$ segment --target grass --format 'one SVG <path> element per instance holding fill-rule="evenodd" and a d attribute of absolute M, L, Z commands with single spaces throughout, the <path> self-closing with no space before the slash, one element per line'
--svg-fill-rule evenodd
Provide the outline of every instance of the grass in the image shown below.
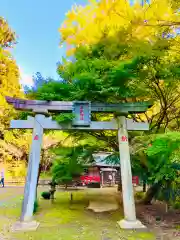
<path fill-rule="evenodd" d="M 51 173 L 47 172 L 44 172 L 40 174 L 40 179 L 51 179 L 52 178 Z"/>
<path fill-rule="evenodd" d="M 70 203 L 70 192 L 57 192 L 55 201 L 52 203 L 48 200 L 40 199 L 38 212 L 36 213 L 35 218 L 40 224 L 39 228 L 34 232 L 30 232 L 22 233 L 24 232 L 13 233 L 9 231 L 10 225 L 18 219 L 20 215 L 21 203 L 21 194 L 15 197 L 16 201 L 12 201 L 7 204 L 7 206 L 0 206 L 0 228 L 2 235 L 8 237 L 4 239 L 23 240 L 76 240 L 74 239 L 81 240 L 121 240 L 125 239 L 132 240 L 140 240 L 147 239 L 145 240 L 156 239 L 150 232 L 143 232 L 124 231 L 120 229 L 117 223 L 122 217 L 122 210 L 118 210 L 114 212 L 110 213 L 96 214 L 85 209 L 87 208 L 89 199 L 96 199 L 101 196 L 96 192 L 93 194 L 89 194 L 85 191 L 77 191 L 73 193 L 74 197 L 73 203 Z M 1 233 L 0 238 L 1 240 Z"/>

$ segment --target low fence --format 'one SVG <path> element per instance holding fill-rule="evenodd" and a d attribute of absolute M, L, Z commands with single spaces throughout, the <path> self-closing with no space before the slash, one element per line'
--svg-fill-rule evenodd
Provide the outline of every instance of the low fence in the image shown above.
<path fill-rule="evenodd" d="M 9 186 L 14 185 L 25 185 L 25 180 L 21 179 L 15 179 L 13 180 L 5 180 L 5 185 L 11 185 Z M 40 179 L 38 183 L 39 186 L 44 186 L 49 185 L 49 181 L 50 183 L 51 179 Z"/>

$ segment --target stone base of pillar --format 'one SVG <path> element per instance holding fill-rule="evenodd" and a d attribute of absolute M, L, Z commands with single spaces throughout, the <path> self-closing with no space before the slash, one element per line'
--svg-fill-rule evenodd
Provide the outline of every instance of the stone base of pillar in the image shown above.
<path fill-rule="evenodd" d="M 139 220 L 133 221 L 128 221 L 124 219 L 122 221 L 121 219 L 118 223 L 120 227 L 120 228 L 125 229 L 143 229 L 147 227 L 143 225 Z"/>
<path fill-rule="evenodd" d="M 36 231 L 40 223 L 36 222 L 37 221 L 23 222 L 20 221 L 16 222 L 14 225 L 13 223 L 12 229 L 11 227 L 12 232 L 23 231 L 21 232 L 32 231 Z"/>

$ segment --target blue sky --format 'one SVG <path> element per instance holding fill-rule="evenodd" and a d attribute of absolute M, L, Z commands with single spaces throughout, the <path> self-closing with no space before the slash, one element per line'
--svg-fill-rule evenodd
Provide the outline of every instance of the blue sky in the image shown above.
<path fill-rule="evenodd" d="M 15 31 L 18 36 L 18 43 L 12 51 L 13 55 L 17 62 L 20 68 L 21 72 L 22 80 L 26 83 L 30 83 L 32 75 L 37 72 L 41 72 L 43 76 L 50 76 L 56 78 L 58 77 L 56 73 L 56 63 L 61 60 L 61 57 L 65 54 L 65 50 L 59 47 L 60 36 L 58 30 L 65 17 L 65 13 L 70 10 L 73 3 L 82 4 L 84 5 L 88 0 L 29 0 L 31 1 L 23 0 L 6 0 L 0 2 L 0 16 L 3 16 L 8 22 L 11 27 Z"/>

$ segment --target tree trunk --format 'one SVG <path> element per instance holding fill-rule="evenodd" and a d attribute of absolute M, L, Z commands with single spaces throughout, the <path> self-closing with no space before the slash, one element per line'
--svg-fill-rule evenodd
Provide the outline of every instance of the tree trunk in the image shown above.
<path fill-rule="evenodd" d="M 143 180 L 143 192 L 146 192 L 146 180 Z"/>
<path fill-rule="evenodd" d="M 73 201 L 73 193 L 71 191 L 70 196 L 70 203 L 74 202 Z"/>
<path fill-rule="evenodd" d="M 122 193 L 122 184 L 121 177 L 119 177 L 118 186 L 118 191 L 121 191 Z"/>
<path fill-rule="evenodd" d="M 37 181 L 36 190 L 36 199 L 37 197 L 37 192 L 39 180 L 41 172 L 42 167 L 41 164 L 40 164 L 39 168 Z"/>
<path fill-rule="evenodd" d="M 41 152 L 42 152 L 41 155 L 41 161 L 39 165 L 38 178 L 37 179 L 36 192 L 36 199 L 37 197 L 37 192 L 39 180 L 42 168 L 42 164 L 41 164 L 43 160 L 44 156 L 44 149 L 42 149 Z"/>
<path fill-rule="evenodd" d="M 152 200 L 159 190 L 161 186 L 161 182 L 160 182 L 153 184 L 148 190 L 146 193 L 145 197 L 140 202 L 146 205 L 150 205 Z"/>

